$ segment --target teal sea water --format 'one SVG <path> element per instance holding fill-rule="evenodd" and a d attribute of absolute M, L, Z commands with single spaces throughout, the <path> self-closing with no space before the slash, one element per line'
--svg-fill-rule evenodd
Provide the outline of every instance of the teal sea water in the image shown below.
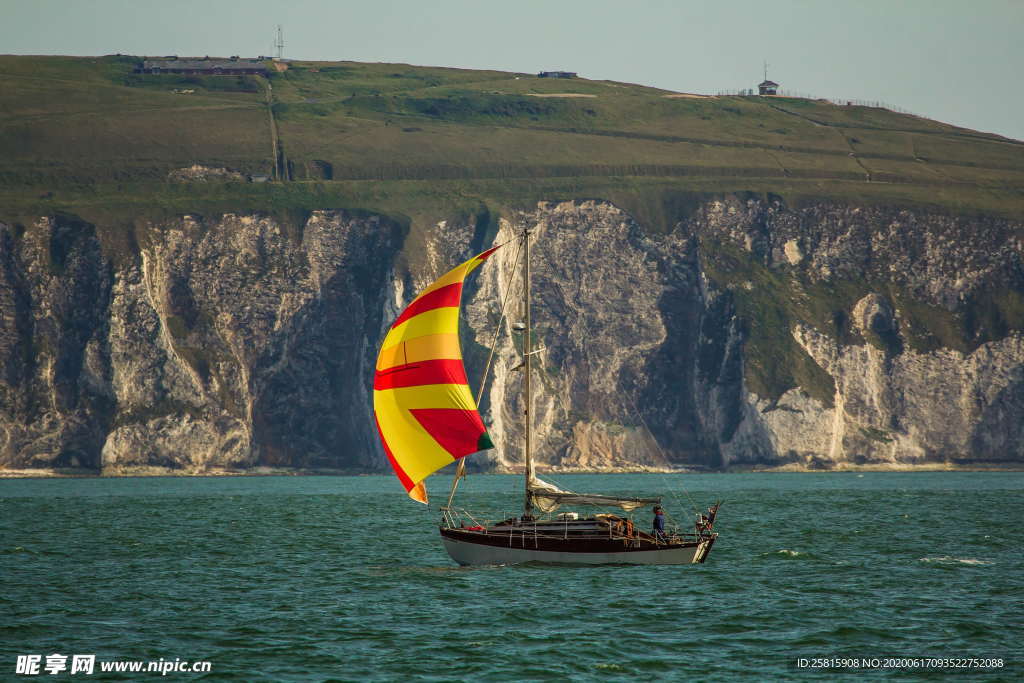
<path fill-rule="evenodd" d="M 1019 680 L 1024 673 L 1024 548 L 1024 473 L 869 473 L 557 476 L 557 483 L 577 490 L 641 494 L 664 492 L 671 516 L 689 521 L 686 490 L 699 506 L 724 499 L 716 529 L 721 535 L 706 565 L 675 567 L 456 567 L 436 537 L 438 513 L 408 500 L 390 476 L 0 480 L 0 680 L 97 679 L 100 675 L 15 676 L 17 655 L 95 654 L 98 660 L 205 660 L 211 662 L 210 680 L 684 680 L 858 678 L 856 672 L 799 669 L 798 658 L 1001 658 L 1004 668 L 959 672 L 981 680 Z M 461 504 L 497 516 L 514 513 L 521 501 L 521 477 L 480 475 L 464 482 Z M 157 680 L 159 674 L 120 674 L 122 680 Z M 913 677 L 945 677 L 952 670 L 917 671 Z M 430 487 L 438 499 L 447 482 L 438 476 Z M 646 528 L 647 512 L 636 516 Z"/>

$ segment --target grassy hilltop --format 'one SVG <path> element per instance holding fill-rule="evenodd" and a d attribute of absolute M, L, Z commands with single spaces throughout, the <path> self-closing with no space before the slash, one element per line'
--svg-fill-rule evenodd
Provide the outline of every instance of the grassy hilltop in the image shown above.
<path fill-rule="evenodd" d="M 282 211 L 342 207 L 380 211 L 415 222 L 461 209 L 517 207 L 541 199 L 600 197 L 618 202 L 655 230 L 696 197 L 737 191 L 774 192 L 792 203 L 819 197 L 870 203 L 922 204 L 947 210 L 1019 215 L 1024 203 L 1024 143 L 887 110 L 784 97 L 704 97 L 609 81 L 542 79 L 530 74 L 344 62 L 296 62 L 269 76 L 198 76 L 133 74 L 141 58 L 123 56 L 97 58 L 1 56 L 0 67 L 0 218 L 10 220 L 62 210 L 99 224 L 112 225 L 156 214 L 247 209 Z M 171 182 L 169 173 L 194 164 L 281 177 L 281 182 Z"/>

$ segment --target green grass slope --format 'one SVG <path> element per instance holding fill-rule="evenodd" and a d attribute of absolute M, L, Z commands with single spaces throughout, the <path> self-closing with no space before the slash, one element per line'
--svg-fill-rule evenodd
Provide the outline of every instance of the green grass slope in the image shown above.
<path fill-rule="evenodd" d="M 773 192 L 795 202 L 810 198 L 939 206 L 947 209 L 1019 215 L 1024 202 L 1024 143 L 882 109 L 782 97 L 701 97 L 610 81 L 540 79 L 531 74 L 344 62 L 292 62 L 287 70 L 264 77 L 147 75 L 132 73 L 141 58 L 122 56 L 97 58 L 0 56 L 0 217 L 10 220 L 39 213 L 67 210 L 99 223 L 122 222 L 153 213 L 238 209 L 286 210 L 342 206 L 382 211 L 414 220 L 458 207 L 520 205 L 540 199 L 599 196 L 620 202 L 654 227 L 686 197 L 737 191 Z M 289 181 L 256 186 L 243 183 L 174 183 L 168 173 L 195 164 L 266 175 L 286 167 Z M 280 167 L 273 156 L 275 134 L 281 150 Z"/>

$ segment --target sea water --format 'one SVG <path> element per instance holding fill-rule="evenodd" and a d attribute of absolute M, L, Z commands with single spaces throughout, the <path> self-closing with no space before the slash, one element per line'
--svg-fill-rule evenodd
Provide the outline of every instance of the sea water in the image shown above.
<path fill-rule="evenodd" d="M 988 662 L 988 668 L 959 671 L 984 679 L 1017 679 L 1024 674 L 1024 551 L 1024 473 L 1010 472 L 560 475 L 556 482 L 573 490 L 636 495 L 663 494 L 670 517 L 688 528 L 697 509 L 724 500 L 715 529 L 721 534 L 704 565 L 656 567 L 602 566 L 457 567 L 444 553 L 436 528 L 447 479 L 431 479 L 432 508 L 410 501 L 392 476 L 300 477 L 47 479 L 0 480 L 0 680 L 15 679 L 19 658 L 38 654 L 42 679 L 90 679 L 69 669 L 73 655 L 95 655 L 94 679 L 157 680 L 159 673 L 100 673 L 101 662 L 210 662 L 208 674 L 171 673 L 169 677 L 226 680 L 710 680 L 856 677 L 889 658 L 887 674 L 949 675 L 925 658 Z M 462 484 L 457 502 L 494 520 L 517 512 L 522 500 L 520 476 L 474 475 Z M 43 668 L 52 654 L 67 656 L 67 668 L 49 676 Z M 828 671 L 811 666 L 838 659 L 858 665 Z M 641 529 L 649 526 L 649 510 L 634 515 Z"/>

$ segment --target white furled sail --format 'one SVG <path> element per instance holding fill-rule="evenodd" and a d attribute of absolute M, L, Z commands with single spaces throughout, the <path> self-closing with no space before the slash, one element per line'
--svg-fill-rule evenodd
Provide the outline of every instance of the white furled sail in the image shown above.
<path fill-rule="evenodd" d="M 563 490 L 537 477 L 531 471 L 528 487 L 528 495 L 532 505 L 543 512 L 547 513 L 556 509 L 561 505 L 582 505 L 604 507 L 618 507 L 626 511 L 630 511 L 648 505 L 661 503 L 661 497 L 649 498 L 626 498 L 593 494 L 582 494 Z"/>

